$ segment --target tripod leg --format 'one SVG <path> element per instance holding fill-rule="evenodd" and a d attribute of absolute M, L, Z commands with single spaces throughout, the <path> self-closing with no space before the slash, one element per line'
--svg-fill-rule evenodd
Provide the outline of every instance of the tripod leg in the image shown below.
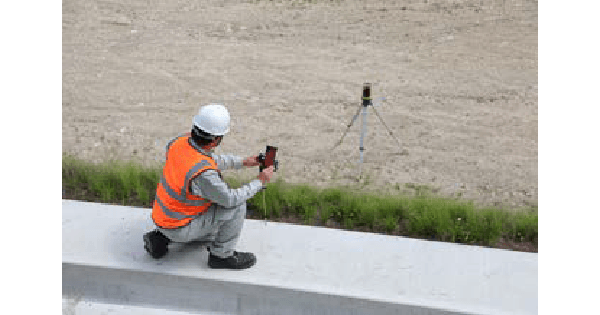
<path fill-rule="evenodd" d="M 379 119 L 385 127 L 389 133 L 396 141 L 400 150 L 401 150 L 401 154 L 405 155 L 408 154 L 407 150 L 402 148 L 402 147 L 398 139 L 394 136 L 392 131 L 390 129 L 385 123 L 381 116 L 379 114 L 377 110 L 373 106 L 373 109 Z"/>
<path fill-rule="evenodd" d="M 362 117 L 362 124 L 360 140 L 360 148 L 359 146 L 360 154 L 359 175 L 360 177 L 362 174 L 362 169 L 363 157 L 364 147 L 363 142 L 364 144 L 364 138 L 366 134 L 367 124 L 367 108 L 363 106 Z"/>
<path fill-rule="evenodd" d="M 341 144 L 345 136 L 353 124 L 360 113 L 361 107 L 362 109 L 362 104 L 361 104 L 358 109 L 356 113 L 349 124 L 348 125 L 346 130 L 339 141 L 332 149 L 332 150 L 334 149 Z"/>

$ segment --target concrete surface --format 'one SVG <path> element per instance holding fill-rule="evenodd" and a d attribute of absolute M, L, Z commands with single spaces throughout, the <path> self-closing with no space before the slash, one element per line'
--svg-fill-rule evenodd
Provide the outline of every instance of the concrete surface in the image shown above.
<path fill-rule="evenodd" d="M 63 200 L 63 301 L 81 301 L 83 314 L 95 314 L 88 305 L 113 305 L 137 309 L 165 309 L 175 312 L 188 312 L 198 314 L 480 314 L 537 314 L 537 254 L 409 239 L 405 238 L 294 225 L 246 220 L 238 250 L 255 252 L 258 259 L 257 265 L 245 271 L 212 270 L 207 267 L 207 252 L 201 244 L 173 244 L 168 255 L 160 260 L 153 260 L 143 249 L 142 234 L 154 228 L 147 209 Z"/>
<path fill-rule="evenodd" d="M 94 302 L 69 298 L 63 298 L 62 305 L 62 315 L 74 315 L 78 314 L 95 315 L 118 314 L 147 315 L 186 315 L 190 314 L 189 312 L 177 311 L 165 309 L 153 308 L 128 305 L 110 304 Z M 202 313 L 199 315 L 216 315 L 221 313 Z"/>

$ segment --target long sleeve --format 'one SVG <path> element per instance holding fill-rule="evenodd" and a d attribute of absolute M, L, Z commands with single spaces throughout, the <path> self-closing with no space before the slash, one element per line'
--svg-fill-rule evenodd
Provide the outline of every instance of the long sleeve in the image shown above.
<path fill-rule="evenodd" d="M 251 198 L 263 188 L 262 182 L 257 179 L 251 181 L 240 188 L 236 189 L 232 189 L 222 180 L 217 172 L 213 170 L 207 170 L 192 180 L 191 187 L 192 192 L 194 195 L 198 195 L 222 206 L 228 208 L 237 206 Z"/>
<path fill-rule="evenodd" d="M 212 154 L 212 157 L 216 162 L 220 170 L 235 169 L 242 169 L 243 167 L 243 158 L 238 156 L 232 155 L 220 155 Z"/>

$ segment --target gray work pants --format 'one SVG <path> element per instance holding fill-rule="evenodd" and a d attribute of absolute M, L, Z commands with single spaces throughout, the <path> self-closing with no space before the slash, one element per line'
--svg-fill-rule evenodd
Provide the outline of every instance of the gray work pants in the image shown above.
<path fill-rule="evenodd" d="M 194 219 L 187 225 L 183 227 L 175 229 L 165 229 L 158 227 L 161 232 L 173 242 L 187 243 L 190 242 L 208 242 L 211 254 L 223 258 L 231 256 L 239 239 L 246 214 L 246 202 L 234 207 L 228 209 L 217 204 L 213 204 L 204 214 Z"/>

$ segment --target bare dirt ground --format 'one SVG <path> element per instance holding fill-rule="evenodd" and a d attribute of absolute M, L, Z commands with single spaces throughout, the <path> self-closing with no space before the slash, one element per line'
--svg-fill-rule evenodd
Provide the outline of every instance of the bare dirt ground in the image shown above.
<path fill-rule="evenodd" d="M 232 114 L 232 129 L 217 152 L 247 156 L 257 154 L 268 144 L 279 146 L 280 176 L 288 182 L 327 186 L 354 183 L 358 171 L 360 127 L 360 117 L 337 149 L 332 151 L 359 106 L 363 82 L 373 82 L 373 97 L 386 97 L 377 109 L 409 154 L 399 155 L 400 149 L 370 108 L 363 173 L 369 176 L 367 190 L 390 191 L 410 185 L 430 185 L 438 194 L 474 200 L 477 204 L 512 208 L 537 206 L 538 191 L 537 178 L 537 61 L 538 1 L 522 0 L 476 1 L 472 0 L 374 1 L 309 1 L 77 0 L 63 0 L 63 151 L 90 161 L 136 160 L 148 165 L 157 164 L 164 155 L 164 144 L 173 137 L 188 130 L 199 106 L 222 101 Z M 254 177 L 257 169 L 241 171 L 242 177 Z"/>

